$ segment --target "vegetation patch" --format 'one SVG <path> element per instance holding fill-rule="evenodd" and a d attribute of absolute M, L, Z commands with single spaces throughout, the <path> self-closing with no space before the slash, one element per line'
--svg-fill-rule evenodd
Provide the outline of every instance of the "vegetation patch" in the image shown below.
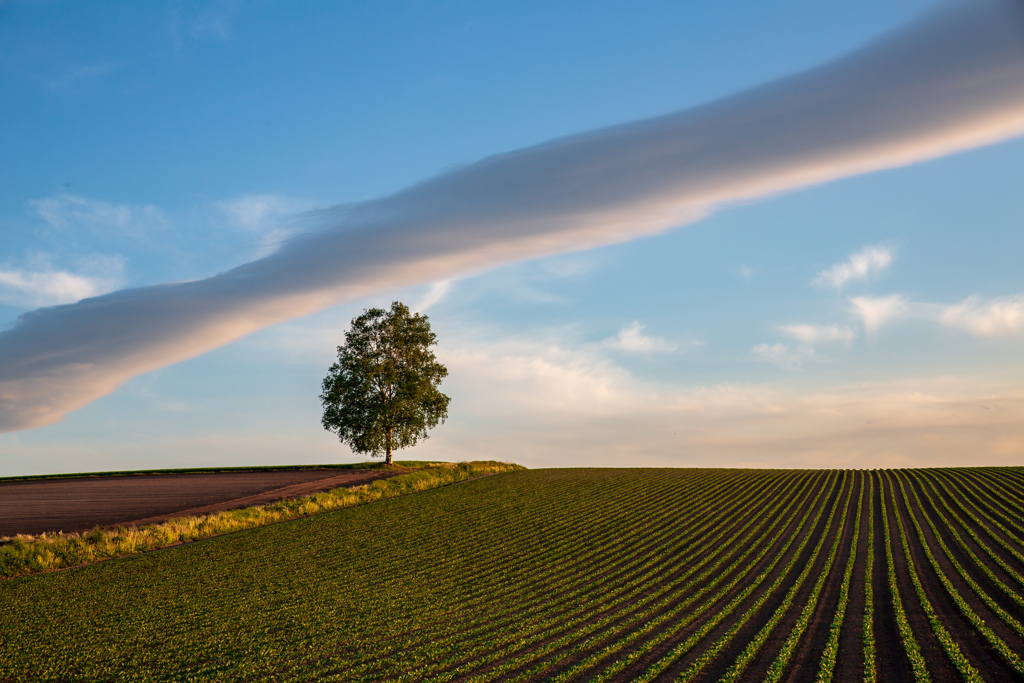
<path fill-rule="evenodd" d="M 167 549 L 59 572 L 16 577 L 0 583 L 0 681 L 420 681 L 474 683 L 696 681 L 1020 680 L 1024 640 L 1024 470 L 1018 468 L 858 471 L 603 469 L 507 471 L 452 487 L 437 487 L 435 477 L 466 478 L 511 467 L 487 462 L 411 473 L 379 484 L 402 482 L 394 497 Z M 415 497 L 396 494 L 428 487 Z"/>
<path fill-rule="evenodd" d="M 366 463 L 371 468 L 418 469 L 367 485 L 333 490 L 279 501 L 268 505 L 247 507 L 197 516 L 177 517 L 161 523 L 142 526 L 97 527 L 85 533 L 60 533 L 16 536 L 2 540 L 0 547 L 0 578 L 70 567 L 106 559 L 129 555 L 201 539 L 429 489 L 479 476 L 522 468 L 516 465 L 496 462 L 446 463 L 424 463 L 410 461 L 386 465 L 382 463 Z"/>

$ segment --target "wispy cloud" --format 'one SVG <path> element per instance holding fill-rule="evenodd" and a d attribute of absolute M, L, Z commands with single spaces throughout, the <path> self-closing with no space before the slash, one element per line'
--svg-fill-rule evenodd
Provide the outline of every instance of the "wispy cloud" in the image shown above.
<path fill-rule="evenodd" d="M 45 79 L 45 83 L 50 89 L 58 91 L 73 88 L 80 84 L 100 78 L 114 72 L 122 66 L 118 63 L 105 63 L 92 65 L 80 65 L 69 68 L 57 77 Z"/>
<path fill-rule="evenodd" d="M 856 336 L 856 332 L 847 326 L 831 325 L 830 326 L 807 324 L 780 325 L 780 331 L 784 334 L 805 344 L 812 345 L 824 342 L 837 342 L 850 343 Z"/>
<path fill-rule="evenodd" d="M 649 336 L 644 334 L 645 326 L 637 321 L 622 329 L 616 337 L 606 341 L 604 345 L 618 350 L 635 353 L 669 353 L 675 351 L 679 346 L 661 337 Z"/>
<path fill-rule="evenodd" d="M 472 457 L 481 450 L 533 466 L 618 466 L 891 467 L 961 464 L 965 451 L 976 454 L 978 464 L 1014 464 L 1024 444 L 1024 397 L 1013 380 L 978 377 L 910 378 L 882 383 L 861 383 L 800 391 L 757 385 L 676 386 L 639 379 L 592 348 L 577 348 L 556 339 L 541 342 L 513 339 L 500 342 L 449 338 L 438 355 L 451 371 L 446 387 L 463 416 L 458 427 L 439 431 L 422 446 L 424 457 Z"/>
<path fill-rule="evenodd" d="M 424 312 L 441 301 L 452 289 L 455 281 L 450 279 L 431 283 L 423 297 L 412 306 L 413 312 Z"/>
<path fill-rule="evenodd" d="M 845 261 L 834 265 L 829 269 L 821 272 L 811 283 L 816 285 L 834 287 L 840 290 L 848 281 L 863 279 L 888 267 L 893 262 L 893 252 L 891 247 L 885 245 L 867 246 L 859 252 L 853 254 Z"/>
<path fill-rule="evenodd" d="M 241 5 L 240 0 L 215 0 L 193 19 L 190 26 L 190 33 L 194 38 L 207 34 L 211 34 L 225 40 L 229 38 L 229 32 L 231 24 Z"/>
<path fill-rule="evenodd" d="M 910 305 L 907 299 L 901 295 L 895 294 L 884 297 L 856 297 L 849 299 L 853 306 L 853 312 L 862 319 L 866 332 L 870 335 L 874 334 L 885 324 L 901 316 L 909 311 Z"/>
<path fill-rule="evenodd" d="M 959 304 L 946 307 L 940 315 L 940 320 L 943 325 L 964 330 L 973 335 L 983 337 L 996 337 L 1017 335 L 1024 331 L 1024 295 L 1016 295 L 985 301 L 977 297 L 970 297 Z"/>
<path fill-rule="evenodd" d="M 763 343 L 753 347 L 751 353 L 756 360 L 772 363 L 786 370 L 797 370 L 807 361 L 817 356 L 814 348 L 808 345 L 800 345 L 794 346 L 781 343 L 770 344 Z"/>
<path fill-rule="evenodd" d="M 311 206 L 309 202 L 276 195 L 249 195 L 217 202 L 216 207 L 227 218 L 230 225 L 254 234 L 259 235 L 259 246 L 255 256 L 259 258 L 272 253 L 298 229 L 298 225 L 293 219 L 301 212 L 309 210 Z"/>
<path fill-rule="evenodd" d="M 278 226 L 283 219 L 291 216 L 310 207 L 292 199 L 276 195 L 255 195 L 249 194 L 229 200 L 218 201 L 216 205 L 228 218 L 234 225 L 250 231 L 264 231 Z"/>
<path fill-rule="evenodd" d="M 65 269 L 53 268 L 45 259 L 36 259 L 36 268 L 0 268 L 0 302 L 17 306 L 47 306 L 72 303 L 112 291 L 121 285 L 124 261 L 121 257 L 95 256 L 87 259 L 79 259 L 80 270 L 76 273 Z"/>
<path fill-rule="evenodd" d="M 84 227 L 98 234 L 137 235 L 167 228 L 169 222 L 163 212 L 157 207 L 150 204 L 132 205 L 115 203 L 63 193 L 42 199 L 30 200 L 29 204 L 35 213 L 54 228 L 62 230 L 72 227 Z"/>
<path fill-rule="evenodd" d="M 373 293 L 480 272 L 500 264 L 624 241 L 661 232 L 705 216 L 724 203 L 751 199 L 856 174 L 907 164 L 1011 138 L 1024 132 L 1024 57 L 1015 4 L 1008 0 L 944 5 L 902 31 L 890 33 L 862 50 L 826 66 L 688 111 L 587 133 L 484 159 L 425 181 L 389 197 L 312 214 L 320 231 L 294 236 L 271 255 L 206 280 L 116 292 L 68 307 L 33 312 L 0 336 L 0 431 L 51 424 L 136 375 L 203 353 L 265 327 Z M 875 329 L 899 307 L 895 300 L 886 308 L 862 306 L 866 328 Z"/>

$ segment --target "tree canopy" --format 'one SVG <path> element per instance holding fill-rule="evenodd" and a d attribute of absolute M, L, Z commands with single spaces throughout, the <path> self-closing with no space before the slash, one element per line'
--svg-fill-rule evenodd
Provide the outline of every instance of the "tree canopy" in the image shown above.
<path fill-rule="evenodd" d="M 354 319 L 342 345 L 337 348 L 338 356 L 322 383 L 323 427 L 334 433 L 355 452 L 385 457 L 387 464 L 392 463 L 392 451 L 414 445 L 420 439 L 428 438 L 427 430 L 446 420 L 450 398 L 438 389 L 448 371 L 437 361 L 431 348 L 438 342 L 425 315 L 411 313 L 406 304 L 395 301 L 388 312 L 379 308 L 370 308 Z"/>

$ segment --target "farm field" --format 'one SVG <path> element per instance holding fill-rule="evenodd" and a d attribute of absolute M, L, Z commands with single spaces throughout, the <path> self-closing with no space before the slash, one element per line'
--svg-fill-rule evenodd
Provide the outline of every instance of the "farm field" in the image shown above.
<path fill-rule="evenodd" d="M 0 583 L 0 681 L 815 681 L 1024 681 L 1024 468 L 962 469 L 855 471 L 664 469 L 558 469 L 511 472 L 159 551 L 60 572 L 11 579 Z"/>
<path fill-rule="evenodd" d="M 201 514 L 243 506 L 270 502 L 343 486 L 358 486 L 398 473 L 367 469 L 338 470 L 334 469 L 273 469 L 258 471 L 175 473 L 143 475 L 0 481 L 0 536 L 62 531 L 68 532 L 85 531 L 97 525 L 134 524 L 151 524 L 176 516 Z"/>

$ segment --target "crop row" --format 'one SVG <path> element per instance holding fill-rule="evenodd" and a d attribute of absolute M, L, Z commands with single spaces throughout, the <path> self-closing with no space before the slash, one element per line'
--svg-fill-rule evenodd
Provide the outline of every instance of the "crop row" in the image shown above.
<path fill-rule="evenodd" d="M 441 683 L 803 680 L 820 682 L 885 679 L 891 669 L 903 669 L 917 681 L 1024 679 L 1024 471 L 1019 468 L 967 468 L 942 470 L 834 471 L 708 470 L 540 470 L 503 473 L 467 483 L 64 572 L 12 579 L 0 585 L 0 680 L 224 681 L 428 681 Z M 879 637 L 893 627 L 896 639 Z"/>

